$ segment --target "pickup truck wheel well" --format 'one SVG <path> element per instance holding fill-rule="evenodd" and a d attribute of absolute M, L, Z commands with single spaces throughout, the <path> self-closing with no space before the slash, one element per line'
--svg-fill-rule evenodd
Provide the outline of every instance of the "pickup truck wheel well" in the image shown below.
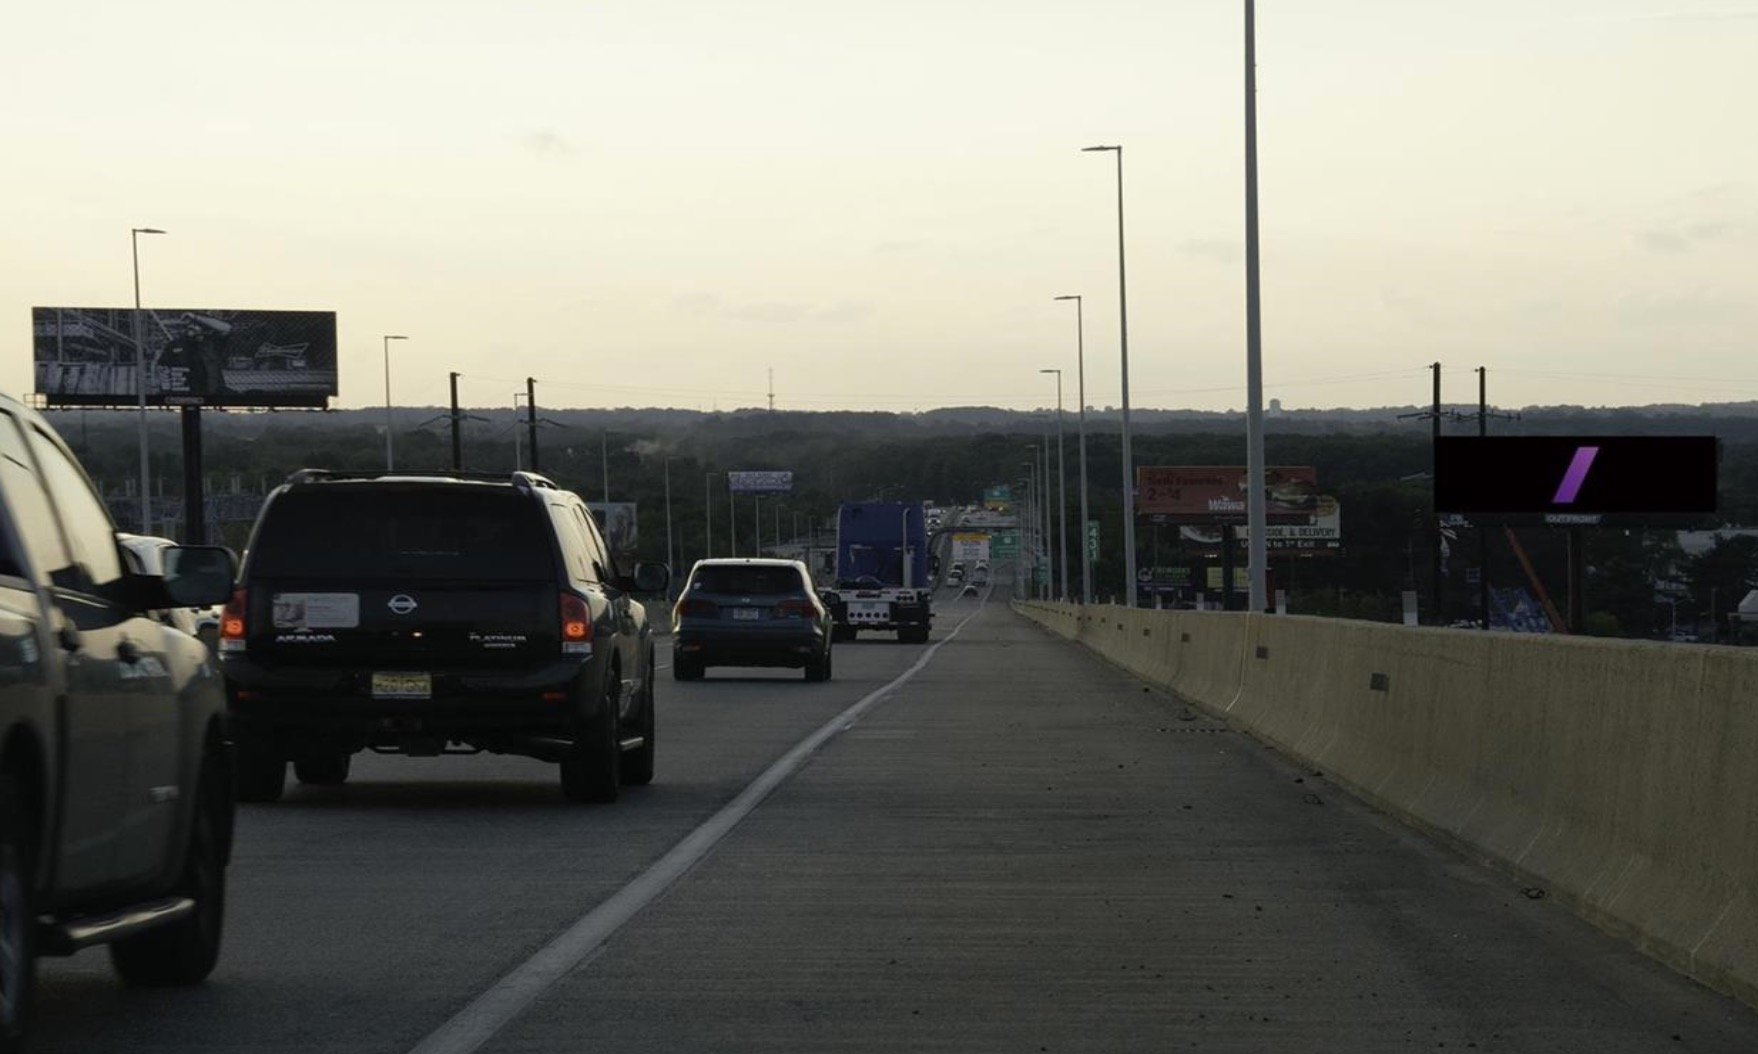
<path fill-rule="evenodd" d="M 29 828 L 24 844 L 31 853 L 31 865 L 41 859 L 41 841 L 46 789 L 46 781 L 42 744 L 32 730 L 20 727 L 13 729 L 7 737 L 4 748 L 0 750 L 0 773 L 11 777 L 20 795 L 19 809 Z"/>

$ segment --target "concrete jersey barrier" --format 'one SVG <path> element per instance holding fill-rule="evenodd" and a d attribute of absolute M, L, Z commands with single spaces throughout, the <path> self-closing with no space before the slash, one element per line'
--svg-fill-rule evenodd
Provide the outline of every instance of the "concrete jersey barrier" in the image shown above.
<path fill-rule="evenodd" d="M 1344 620 L 1015 602 L 1016 611 L 1261 739 L 1398 816 L 1538 885 L 1597 925 L 1703 982 L 1758 1007 L 1758 654 L 1731 648 L 1416 628 Z"/>

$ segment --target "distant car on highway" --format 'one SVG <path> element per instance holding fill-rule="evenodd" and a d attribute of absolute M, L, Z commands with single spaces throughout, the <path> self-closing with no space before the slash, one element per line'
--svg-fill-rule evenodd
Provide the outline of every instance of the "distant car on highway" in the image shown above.
<path fill-rule="evenodd" d="M 716 558 L 696 562 L 673 611 L 673 675 L 679 681 L 701 680 L 709 666 L 801 667 L 808 681 L 829 681 L 832 675 L 833 618 L 820 598 L 804 563 L 790 559 Z"/>
<path fill-rule="evenodd" d="M 972 584 L 964 587 L 960 596 L 967 598 L 976 597 L 980 595 L 980 591 L 976 585 Z"/>
<path fill-rule="evenodd" d="M 221 605 L 178 607 L 154 613 L 154 617 L 183 632 L 196 637 L 209 647 L 210 655 L 217 652 Z M 172 540 L 160 537 L 118 533 L 117 537 L 125 557 L 134 573 L 160 576 L 164 575 L 164 553 L 177 545 Z"/>
<path fill-rule="evenodd" d="M 36 958 L 108 943 L 112 964 L 125 982 L 140 986 L 187 985 L 207 978 L 220 952 L 233 817 L 224 729 L 224 697 L 210 657 L 198 641 L 152 617 L 154 612 L 218 603 L 230 590 L 234 562 L 219 548 L 164 548 L 160 574 L 130 570 L 107 511 L 72 453 L 40 416 L 9 397 L 0 396 L 0 1046 L 0 1050 L 17 1051 L 27 1032 Z"/>
<path fill-rule="evenodd" d="M 306 468 L 270 494 L 258 516 L 236 591 L 224 612 L 220 643 L 236 749 L 237 795 L 244 801 L 272 801 L 282 796 L 289 760 L 300 782 L 321 785 L 345 782 L 352 755 L 363 750 L 419 756 L 486 751 L 528 756 L 559 764 L 562 790 L 571 801 L 615 801 L 621 785 L 649 783 L 654 773 L 653 642 L 649 618 L 636 593 L 662 593 L 668 576 L 662 564 L 639 564 L 631 577 L 619 570 L 583 500 L 535 472 L 473 477 L 446 473 L 340 473 Z"/>

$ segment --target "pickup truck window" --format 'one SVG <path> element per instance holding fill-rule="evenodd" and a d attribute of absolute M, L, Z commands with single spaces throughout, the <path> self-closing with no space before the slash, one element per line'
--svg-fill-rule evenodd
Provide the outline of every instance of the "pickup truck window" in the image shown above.
<path fill-rule="evenodd" d="M 59 584 L 71 571 L 71 564 L 47 496 L 36 476 L 18 424 L 10 414 L 0 413 L 0 498 L 10 512 L 23 551 L 40 572 Z M 22 570 L 14 569 L 10 573 L 22 575 Z"/>
<path fill-rule="evenodd" d="M 34 426 L 27 433 L 45 484 L 58 511 L 75 558 L 85 569 L 84 589 L 96 590 L 122 579 L 124 571 L 113 525 L 107 511 L 94 493 L 82 470 L 52 441 Z"/>

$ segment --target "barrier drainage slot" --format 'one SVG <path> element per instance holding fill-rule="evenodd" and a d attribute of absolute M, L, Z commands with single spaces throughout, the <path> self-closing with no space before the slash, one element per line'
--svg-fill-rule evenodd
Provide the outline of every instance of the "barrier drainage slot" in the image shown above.
<path fill-rule="evenodd" d="M 1389 692 L 1389 676 L 1384 673 L 1375 672 L 1370 675 L 1370 691 Z"/>
<path fill-rule="evenodd" d="M 1260 645 L 1255 648 L 1256 659 L 1267 660 L 1269 656 L 1269 650 L 1266 646 Z"/>
<path fill-rule="evenodd" d="M 1181 638 L 1180 636 L 1181 643 L 1189 643 L 1191 640 L 1191 635 L 1187 632 L 1181 634 Z"/>
<path fill-rule="evenodd" d="M 1151 636 L 1151 629 L 1147 628 L 1143 628 L 1142 632 L 1142 636 L 1147 637 Z"/>

